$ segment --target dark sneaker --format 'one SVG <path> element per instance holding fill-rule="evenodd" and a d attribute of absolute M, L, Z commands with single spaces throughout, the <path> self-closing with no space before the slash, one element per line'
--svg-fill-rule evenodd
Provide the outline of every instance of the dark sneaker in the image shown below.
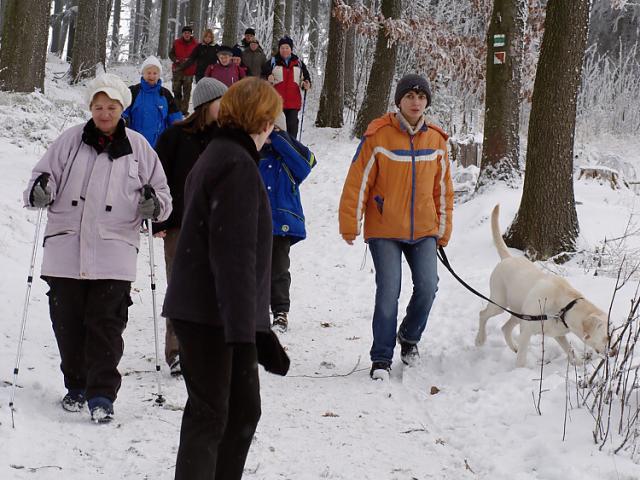
<path fill-rule="evenodd" d="M 280 333 L 286 332 L 288 328 L 288 312 L 275 312 L 272 325 L 272 329 Z"/>
<path fill-rule="evenodd" d="M 409 366 L 413 366 L 419 359 L 420 355 L 416 344 L 405 342 L 400 342 L 401 350 L 401 359 L 404 364 Z"/>
<path fill-rule="evenodd" d="M 112 421 L 114 417 L 113 403 L 108 398 L 104 397 L 95 397 L 88 400 L 88 404 L 91 414 L 91 420 L 95 423 L 101 424 L 108 423 Z"/>
<path fill-rule="evenodd" d="M 180 376 L 182 372 L 181 373 L 181 368 L 179 356 L 176 356 L 174 360 L 169 364 L 170 374 L 173 376 Z"/>
<path fill-rule="evenodd" d="M 370 376 L 372 380 L 379 380 L 388 381 L 390 373 L 391 368 L 391 364 L 389 362 L 379 361 L 375 361 L 377 362 L 372 362 L 372 366 L 370 372 Z"/>
<path fill-rule="evenodd" d="M 75 391 L 71 390 L 65 395 L 61 401 L 61 405 L 64 410 L 70 412 L 78 412 L 84 409 L 85 404 L 86 400 L 83 392 L 79 391 Z"/>

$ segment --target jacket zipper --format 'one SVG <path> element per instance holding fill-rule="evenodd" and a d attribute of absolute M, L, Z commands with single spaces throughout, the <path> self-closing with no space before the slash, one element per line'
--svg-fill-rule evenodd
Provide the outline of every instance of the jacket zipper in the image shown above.
<path fill-rule="evenodd" d="M 415 207 L 415 193 L 416 183 L 415 179 L 416 175 L 415 154 L 413 139 L 414 141 L 414 135 L 410 135 L 410 141 L 412 164 L 412 179 L 411 202 L 410 213 L 411 217 L 410 220 L 411 224 L 410 239 L 414 241 L 415 225 L 414 209 Z"/>

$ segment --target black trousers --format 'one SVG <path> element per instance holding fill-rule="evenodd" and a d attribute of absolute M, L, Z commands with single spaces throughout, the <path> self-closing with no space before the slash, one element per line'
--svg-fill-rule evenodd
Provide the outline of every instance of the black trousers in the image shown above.
<path fill-rule="evenodd" d="M 43 279 L 51 286 L 48 292 L 50 315 L 61 358 L 61 369 L 64 376 L 65 387 L 70 390 L 84 390 L 86 399 L 102 396 L 114 401 L 121 384 L 121 377 L 117 367 L 123 355 L 124 345 L 122 337 L 128 318 L 128 308 L 131 304 L 130 292 L 131 282 L 118 280 L 84 280 L 56 277 L 47 277 Z"/>
<path fill-rule="evenodd" d="M 286 236 L 273 236 L 272 255 L 271 286 L 271 308 L 273 313 L 284 312 L 289 312 L 290 306 L 290 293 L 291 277 L 289 269 L 290 267 L 290 256 L 291 238 Z"/>
<path fill-rule="evenodd" d="M 284 109 L 283 112 L 285 115 L 287 127 L 287 133 L 293 138 L 297 140 L 299 121 L 298 116 L 299 110 L 295 109 Z"/>
<path fill-rule="evenodd" d="M 175 480 L 230 480 L 241 479 L 248 451 L 261 414 L 257 354 L 254 344 L 226 345 L 222 328 L 180 320 L 171 319 L 179 342 L 181 367 L 188 394 L 182 421 L 175 474 Z"/>

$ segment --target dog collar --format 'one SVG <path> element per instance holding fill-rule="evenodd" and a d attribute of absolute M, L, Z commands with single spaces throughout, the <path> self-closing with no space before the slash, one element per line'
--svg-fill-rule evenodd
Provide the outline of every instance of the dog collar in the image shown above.
<path fill-rule="evenodd" d="M 578 300 L 582 299 L 582 297 L 579 297 L 573 300 L 560 310 L 557 316 L 565 327 L 569 330 L 569 328 L 564 318 L 568 311 L 576 304 Z"/>

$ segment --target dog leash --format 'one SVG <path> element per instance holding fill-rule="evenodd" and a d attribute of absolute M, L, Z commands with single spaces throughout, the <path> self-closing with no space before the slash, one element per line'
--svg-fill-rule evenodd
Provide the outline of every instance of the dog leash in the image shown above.
<path fill-rule="evenodd" d="M 458 281 L 462 285 L 477 296 L 485 300 L 518 318 L 527 321 L 542 321 L 555 318 L 559 318 L 563 325 L 568 329 L 569 328 L 564 318 L 566 314 L 577 302 L 581 297 L 574 299 L 561 309 L 557 315 L 550 316 L 545 314 L 539 315 L 531 315 L 519 313 L 513 311 L 500 305 L 476 290 L 459 277 L 452 267 L 445 252 L 443 247 L 439 245 L 437 252 L 438 258 L 445 267 Z"/>

